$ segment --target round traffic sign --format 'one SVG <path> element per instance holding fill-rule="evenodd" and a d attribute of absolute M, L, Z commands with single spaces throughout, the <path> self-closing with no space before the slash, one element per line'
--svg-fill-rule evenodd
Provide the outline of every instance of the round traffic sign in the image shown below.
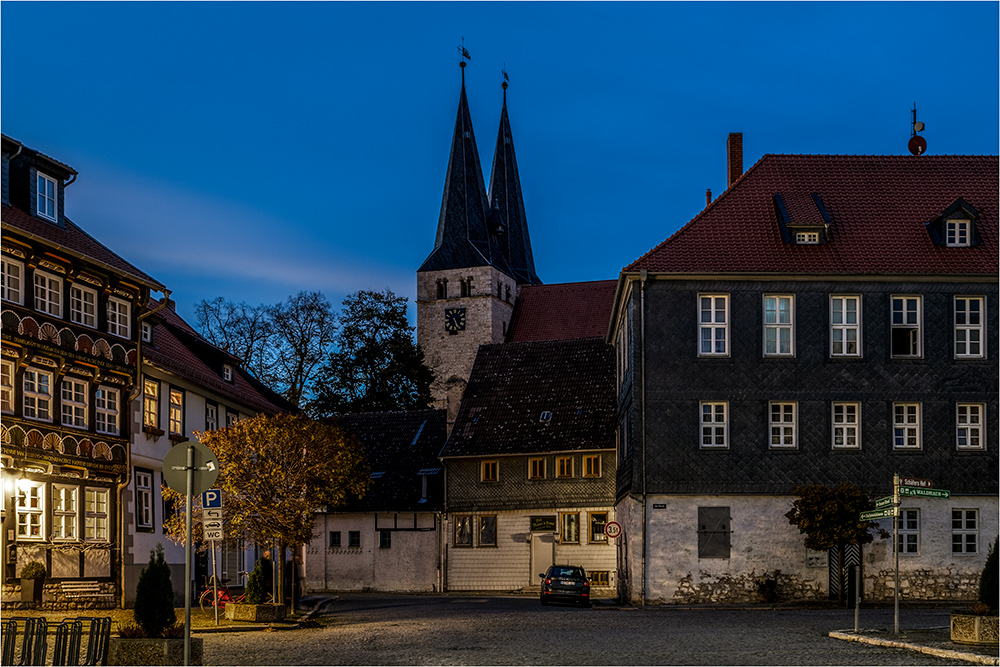
<path fill-rule="evenodd" d="M 189 448 L 193 449 L 193 467 L 192 494 L 200 494 L 212 487 L 219 474 L 219 463 L 211 449 L 201 443 L 193 441 L 186 441 L 178 444 L 171 448 L 165 456 L 163 462 L 162 473 L 164 482 L 172 489 L 180 493 L 187 493 L 187 457 Z"/>
<path fill-rule="evenodd" d="M 607 523 L 605 527 L 605 533 L 608 538 L 615 539 L 619 537 L 622 533 L 622 526 L 617 522 L 613 521 Z"/>

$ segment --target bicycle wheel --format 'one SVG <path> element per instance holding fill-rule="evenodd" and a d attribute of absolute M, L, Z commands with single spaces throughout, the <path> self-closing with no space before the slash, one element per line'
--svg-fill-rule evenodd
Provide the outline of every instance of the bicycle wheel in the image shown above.
<path fill-rule="evenodd" d="M 218 605 L 220 601 L 218 598 L 221 597 L 221 591 L 216 592 L 214 589 L 209 588 L 202 593 L 199 599 L 199 604 L 203 613 L 208 614 L 214 614 L 214 607 Z"/>

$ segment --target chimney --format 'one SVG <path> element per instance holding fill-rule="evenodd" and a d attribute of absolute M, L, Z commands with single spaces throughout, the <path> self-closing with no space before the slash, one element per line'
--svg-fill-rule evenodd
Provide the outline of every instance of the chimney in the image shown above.
<path fill-rule="evenodd" d="M 706 192 L 706 207 L 711 204 L 712 200 L 712 193 L 711 189 L 707 189 Z"/>
<path fill-rule="evenodd" d="M 731 187 L 736 180 L 743 174 L 743 147 L 742 142 L 743 136 L 740 131 L 735 133 L 730 133 L 727 140 L 727 187 Z"/>
<path fill-rule="evenodd" d="M 167 297 L 164 299 L 166 306 L 166 308 L 173 312 L 176 312 L 176 307 L 175 301 Z"/>

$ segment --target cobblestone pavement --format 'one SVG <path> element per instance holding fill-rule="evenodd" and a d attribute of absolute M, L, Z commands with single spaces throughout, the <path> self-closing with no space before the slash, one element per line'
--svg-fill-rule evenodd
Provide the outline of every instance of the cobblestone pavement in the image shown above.
<path fill-rule="evenodd" d="M 326 617 L 327 627 L 290 631 L 231 633 L 204 636 L 205 665 L 943 665 L 956 663 L 900 649 L 879 647 L 828 638 L 828 631 L 854 627 L 853 611 L 838 609 L 749 609 L 652 607 L 644 609 L 602 607 L 591 609 L 540 606 L 534 597 L 342 596 Z M 904 610 L 900 620 L 903 627 L 936 627 L 948 625 L 948 610 Z M 893 627 L 892 609 L 862 611 L 862 627 Z"/>

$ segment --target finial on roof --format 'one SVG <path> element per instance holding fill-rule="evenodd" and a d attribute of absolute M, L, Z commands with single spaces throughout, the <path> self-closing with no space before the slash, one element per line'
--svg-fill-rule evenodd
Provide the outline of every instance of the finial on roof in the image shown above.
<path fill-rule="evenodd" d="M 505 92 L 508 87 L 509 78 L 505 68 L 505 62 L 502 70 L 501 70 L 503 78 L 504 79 L 501 85 L 504 92 L 505 97 Z"/>

